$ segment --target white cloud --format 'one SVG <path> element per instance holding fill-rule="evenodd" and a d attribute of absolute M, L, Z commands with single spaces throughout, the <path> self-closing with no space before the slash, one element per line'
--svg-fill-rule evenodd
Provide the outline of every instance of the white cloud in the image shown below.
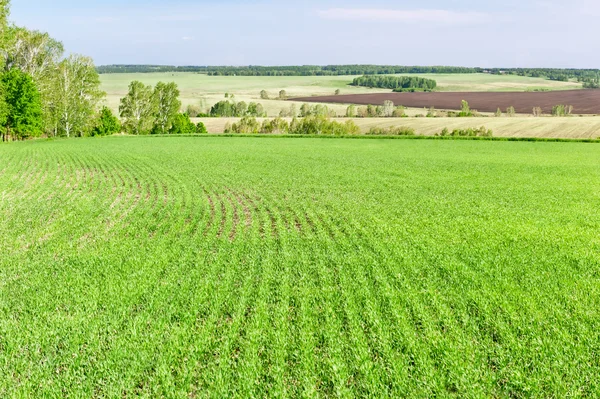
<path fill-rule="evenodd" d="M 488 14 L 477 12 L 458 12 L 446 10 L 423 9 L 409 10 L 387 9 L 361 9 L 339 8 L 333 8 L 326 10 L 320 10 L 318 13 L 320 17 L 325 19 L 344 20 L 384 21 L 415 22 L 413 23 L 423 22 L 447 24 L 464 24 L 484 22 L 487 18 Z"/>

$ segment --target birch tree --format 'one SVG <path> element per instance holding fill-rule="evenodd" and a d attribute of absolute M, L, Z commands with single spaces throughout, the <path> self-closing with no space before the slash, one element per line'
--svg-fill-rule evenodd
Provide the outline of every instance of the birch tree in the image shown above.
<path fill-rule="evenodd" d="M 121 118 L 124 120 L 123 126 L 128 133 L 137 135 L 144 134 L 148 134 L 151 130 L 154 124 L 156 111 L 156 105 L 154 101 L 153 90 L 151 86 L 147 86 L 138 81 L 134 81 L 130 84 L 127 96 L 121 99 L 121 103 L 119 109 Z"/>
<path fill-rule="evenodd" d="M 58 132 L 67 136 L 82 136 L 88 133 L 93 126 L 94 118 L 100 99 L 105 95 L 100 89 L 100 79 L 91 58 L 79 55 L 72 55 L 61 62 L 58 66 L 56 81 L 57 102 L 55 111 L 57 115 L 58 125 Z"/>
<path fill-rule="evenodd" d="M 156 105 L 156 130 L 162 134 L 166 134 L 170 130 L 174 120 L 177 116 L 181 107 L 181 102 L 179 99 L 180 91 L 175 83 L 168 83 L 158 82 L 154 90 L 153 100 Z"/>

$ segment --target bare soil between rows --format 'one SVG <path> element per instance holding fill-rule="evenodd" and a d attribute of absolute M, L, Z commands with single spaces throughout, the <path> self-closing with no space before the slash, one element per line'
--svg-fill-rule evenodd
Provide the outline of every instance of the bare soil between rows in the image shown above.
<path fill-rule="evenodd" d="M 533 92 L 451 92 L 413 93 L 377 93 L 349 95 L 318 96 L 292 99 L 293 101 L 327 103 L 370 105 L 382 105 L 384 101 L 389 100 L 393 101 L 395 105 L 402 105 L 406 107 L 423 108 L 430 108 L 454 110 L 460 109 L 462 99 L 468 101 L 472 109 L 482 112 L 494 112 L 499 108 L 504 112 L 508 107 L 513 106 L 517 113 L 531 113 L 534 107 L 541 107 L 544 113 L 551 113 L 553 106 L 560 104 L 573 105 L 573 114 L 600 114 L 600 90 L 570 90 L 568 91 Z"/>

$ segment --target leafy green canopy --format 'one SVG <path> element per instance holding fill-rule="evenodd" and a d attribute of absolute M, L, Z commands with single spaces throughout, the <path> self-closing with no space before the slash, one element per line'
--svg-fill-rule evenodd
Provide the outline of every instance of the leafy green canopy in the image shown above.
<path fill-rule="evenodd" d="M 118 118 L 114 116 L 112 112 L 109 108 L 105 106 L 101 110 L 94 127 L 92 130 L 92 136 L 102 136 L 115 134 L 121 132 L 121 124 Z"/>
<path fill-rule="evenodd" d="M 42 106 L 39 92 L 31 77 L 17 69 L 13 69 L 1 76 L 5 104 L 3 107 L 5 110 L 5 116 L 3 122 L 3 134 L 23 138 L 31 136 L 39 136 L 42 131 Z"/>

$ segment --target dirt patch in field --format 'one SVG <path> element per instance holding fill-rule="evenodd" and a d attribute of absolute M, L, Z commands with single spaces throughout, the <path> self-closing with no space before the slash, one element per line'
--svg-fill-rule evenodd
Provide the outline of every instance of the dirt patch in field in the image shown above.
<path fill-rule="evenodd" d="M 559 104 L 572 105 L 574 114 L 600 114 L 600 90 L 571 90 L 567 91 L 535 92 L 444 92 L 422 93 L 378 93 L 353 95 L 321 96 L 301 98 L 296 98 L 292 101 L 327 103 L 355 104 L 366 105 L 382 105 L 384 101 L 389 100 L 393 101 L 395 105 L 402 105 L 406 107 L 446 109 L 451 110 L 460 109 L 462 99 L 468 101 L 472 109 L 484 112 L 495 112 L 499 107 L 504 113 L 508 107 L 513 106 L 517 113 L 532 113 L 533 107 L 541 107 L 545 113 L 551 113 L 552 107 Z"/>

